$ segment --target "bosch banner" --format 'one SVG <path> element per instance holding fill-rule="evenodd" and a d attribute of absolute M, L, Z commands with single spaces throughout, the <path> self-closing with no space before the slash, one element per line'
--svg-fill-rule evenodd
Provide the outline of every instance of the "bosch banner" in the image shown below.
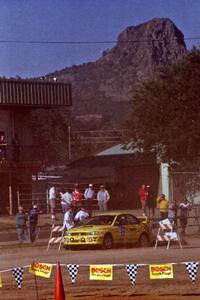
<path fill-rule="evenodd" d="M 173 278 L 173 265 L 171 264 L 162 264 L 157 265 L 149 265 L 150 280 L 151 279 L 166 279 Z"/>
<path fill-rule="evenodd" d="M 113 266 L 111 265 L 90 265 L 90 280 L 112 280 L 113 278 Z"/>

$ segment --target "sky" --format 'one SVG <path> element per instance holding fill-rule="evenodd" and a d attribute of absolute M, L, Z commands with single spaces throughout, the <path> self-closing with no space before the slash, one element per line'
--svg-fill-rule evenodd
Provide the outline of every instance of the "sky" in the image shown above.
<path fill-rule="evenodd" d="M 156 17 L 159 18 L 170 18 L 183 33 L 186 38 L 192 38 L 197 37 L 197 39 L 186 40 L 187 47 L 190 48 L 194 45 L 200 45 L 200 0 L 0 0 L 0 76 L 4 76 L 9 78 L 19 76 L 23 78 L 38 77 L 71 66 L 94 61 L 100 58 L 103 51 L 114 46 L 114 44 L 106 43 L 93 44 L 90 42 L 116 41 L 119 34 L 128 26 L 135 26 Z M 64 42 L 89 42 L 92 44 L 85 44 L 61 43 Z"/>

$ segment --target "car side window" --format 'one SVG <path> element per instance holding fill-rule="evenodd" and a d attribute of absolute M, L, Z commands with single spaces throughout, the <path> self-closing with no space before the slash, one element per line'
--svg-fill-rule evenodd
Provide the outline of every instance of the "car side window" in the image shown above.
<path fill-rule="evenodd" d="M 123 215 L 122 216 L 118 216 L 116 221 L 114 225 L 115 226 L 117 226 L 126 225 L 127 223 L 126 217 Z"/>
<path fill-rule="evenodd" d="M 140 222 L 139 221 L 135 216 L 131 215 L 127 215 L 126 217 L 127 221 L 127 224 L 130 225 L 139 224 Z"/>

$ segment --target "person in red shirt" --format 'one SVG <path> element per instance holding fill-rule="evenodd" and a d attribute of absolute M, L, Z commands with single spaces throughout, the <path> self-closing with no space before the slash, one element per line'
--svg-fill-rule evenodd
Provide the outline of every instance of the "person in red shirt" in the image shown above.
<path fill-rule="evenodd" d="M 74 189 L 74 191 L 72 193 L 73 201 L 73 205 L 76 211 L 82 207 L 83 203 L 82 204 L 83 196 L 81 192 L 78 188 L 78 184 L 75 184 Z"/>
<path fill-rule="evenodd" d="M 139 190 L 138 193 L 140 199 L 142 210 L 144 215 L 146 216 L 147 202 L 148 195 L 145 184 L 142 184 L 142 185 Z"/>

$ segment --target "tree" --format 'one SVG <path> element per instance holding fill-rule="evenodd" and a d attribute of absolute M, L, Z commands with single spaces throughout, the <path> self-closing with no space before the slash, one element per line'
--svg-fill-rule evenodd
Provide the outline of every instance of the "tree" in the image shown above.
<path fill-rule="evenodd" d="M 34 140 L 34 145 L 38 145 L 38 149 L 35 155 L 39 160 L 43 160 L 46 164 L 66 163 L 68 159 L 68 133 L 67 126 L 70 124 L 71 120 L 70 114 L 68 110 L 63 108 L 61 109 L 57 108 L 53 109 L 48 109 L 32 110 L 32 128 Z"/>
<path fill-rule="evenodd" d="M 140 147 L 146 150 L 156 149 L 162 160 L 182 162 L 183 163 L 196 161 L 199 157 L 200 153 L 200 91 L 199 87 L 200 79 L 200 49 L 194 48 L 182 60 L 175 64 L 170 65 L 161 71 L 150 80 L 142 83 L 134 93 L 131 112 L 128 118 L 127 124 L 129 131 L 126 142 L 131 141 Z"/>

